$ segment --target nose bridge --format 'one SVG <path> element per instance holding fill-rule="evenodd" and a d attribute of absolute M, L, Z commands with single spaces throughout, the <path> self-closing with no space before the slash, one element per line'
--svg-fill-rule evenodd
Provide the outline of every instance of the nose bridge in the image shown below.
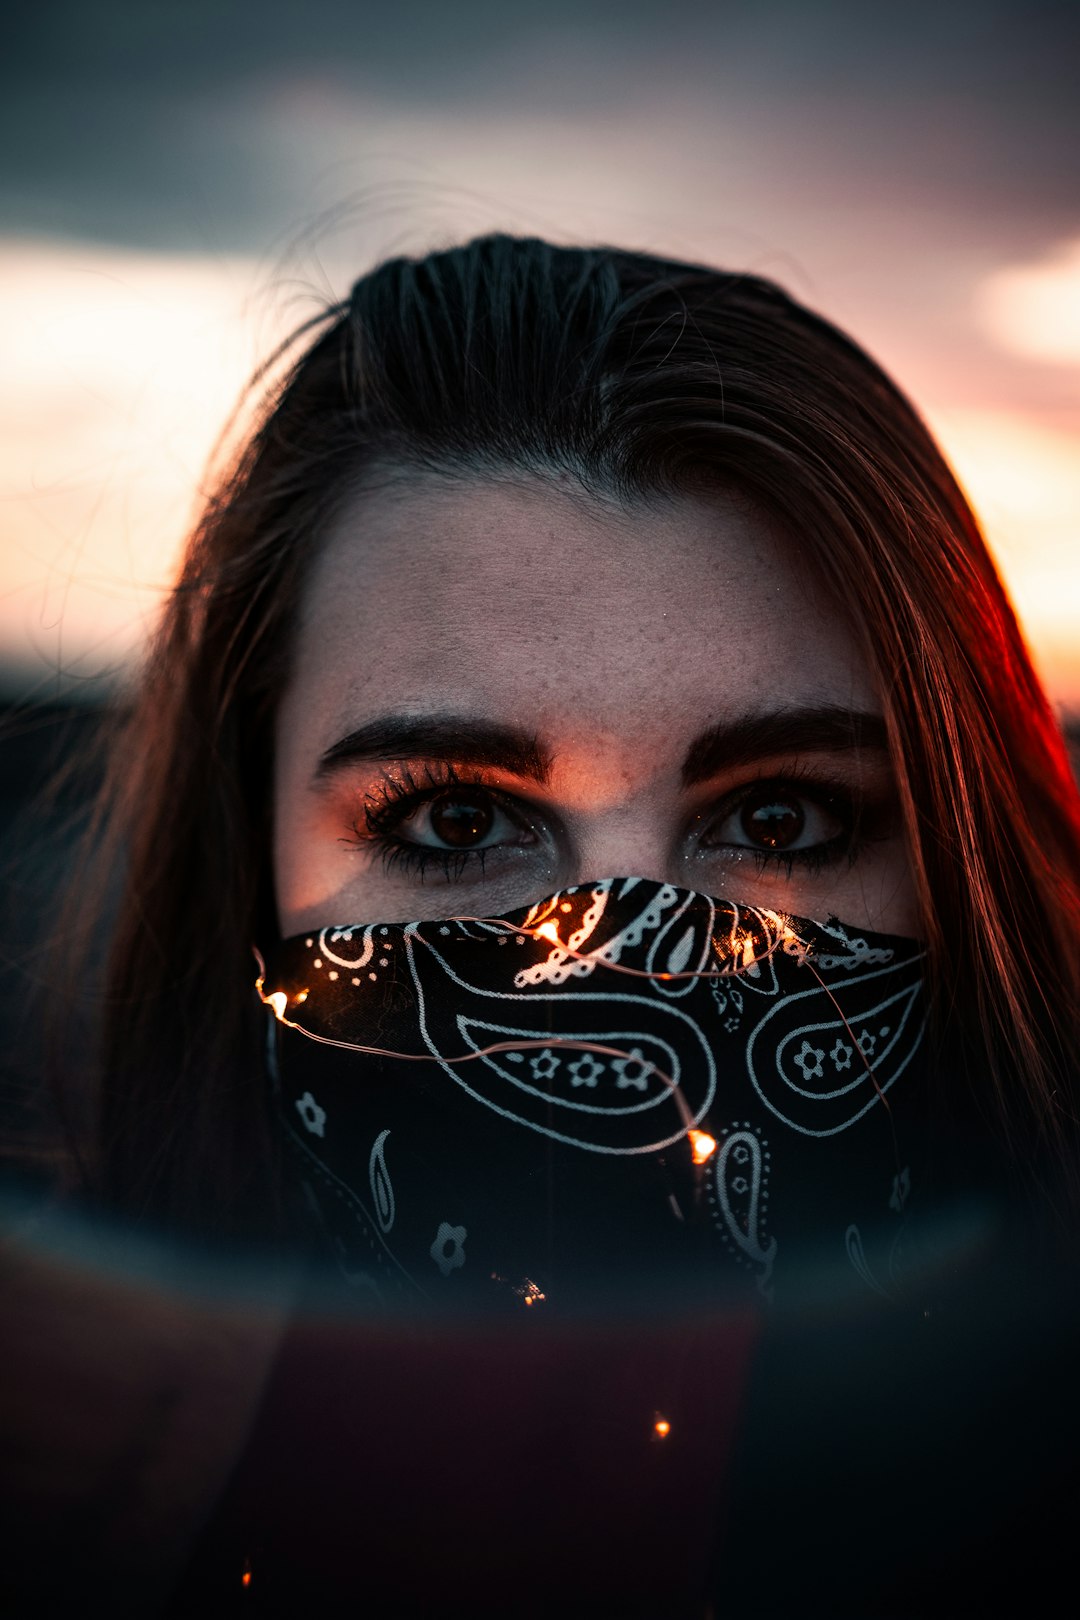
<path fill-rule="evenodd" d="M 666 740 L 637 738 L 631 744 L 626 736 L 604 727 L 592 740 L 587 752 L 562 757 L 557 767 L 558 787 L 571 836 L 571 864 L 575 882 L 602 877 L 628 875 L 670 882 L 675 861 L 678 772 Z"/>
<path fill-rule="evenodd" d="M 574 832 L 575 882 L 613 876 L 634 876 L 662 881 L 673 881 L 675 861 L 672 832 L 658 794 L 640 794 L 626 802 L 581 817 Z"/>

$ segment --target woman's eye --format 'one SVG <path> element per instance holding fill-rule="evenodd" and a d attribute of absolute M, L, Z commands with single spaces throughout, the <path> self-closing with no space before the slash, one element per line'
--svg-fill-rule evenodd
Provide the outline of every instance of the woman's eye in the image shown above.
<path fill-rule="evenodd" d="M 739 802 L 713 823 L 702 841 L 706 847 L 726 846 L 754 850 L 764 855 L 784 855 L 825 848 L 835 845 L 849 834 L 850 826 L 838 807 L 832 808 L 804 792 L 780 785 L 763 785 L 744 795 Z"/>
<path fill-rule="evenodd" d="M 397 823 L 393 830 L 396 837 L 426 848 L 462 851 L 523 843 L 526 830 L 484 789 L 456 786 L 444 790 L 420 805 Z"/>

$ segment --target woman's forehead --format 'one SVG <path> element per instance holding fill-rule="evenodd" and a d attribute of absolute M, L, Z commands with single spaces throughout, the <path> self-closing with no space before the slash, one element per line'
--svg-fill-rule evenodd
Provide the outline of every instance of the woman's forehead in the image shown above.
<path fill-rule="evenodd" d="M 626 506 L 590 504 L 546 483 L 418 483 L 359 494 L 343 512 L 324 545 L 305 591 L 291 687 L 285 704 L 330 729 L 388 711 L 469 713 L 546 728 L 558 740 L 566 733 L 671 737 L 675 746 L 709 721 L 758 709 L 832 705 L 868 711 L 879 708 L 869 671 L 841 616 L 797 561 L 792 542 L 745 502 L 720 494 L 682 496 Z"/>

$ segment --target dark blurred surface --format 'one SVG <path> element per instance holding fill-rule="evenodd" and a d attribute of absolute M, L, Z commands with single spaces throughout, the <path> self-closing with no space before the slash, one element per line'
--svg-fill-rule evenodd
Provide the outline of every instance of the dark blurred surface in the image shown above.
<path fill-rule="evenodd" d="M 272 1274 L 218 1251 L 193 1257 L 70 1217 L 47 1217 L 4 1244 L 5 1325 L 0 1351 L 0 1612 L 12 1616 L 80 1613 L 92 1592 L 95 1612 L 192 1620 L 201 1616 L 406 1615 L 427 1617 L 636 1616 L 643 1620 L 734 1620 L 738 1617 L 955 1620 L 958 1615 L 1066 1614 L 1080 1507 L 1080 1325 L 1073 1265 L 1037 1249 L 959 1255 L 935 1306 L 918 1309 L 866 1293 L 783 1308 L 652 1310 L 646 1278 L 620 1302 L 563 1316 L 523 1309 L 499 1320 L 368 1310 L 280 1265 Z"/>

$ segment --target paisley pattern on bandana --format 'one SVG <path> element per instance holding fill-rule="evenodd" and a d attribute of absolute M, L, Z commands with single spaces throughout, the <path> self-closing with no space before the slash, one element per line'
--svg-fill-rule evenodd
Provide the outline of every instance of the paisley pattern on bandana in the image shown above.
<path fill-rule="evenodd" d="M 567 889 L 504 917 L 329 927 L 285 942 L 270 952 L 259 989 L 274 1017 L 276 1106 L 306 1203 L 346 1273 L 383 1297 L 401 1290 L 431 1297 L 482 1293 L 548 1304 L 609 1286 L 751 1287 L 765 1298 L 809 1263 L 842 1266 L 859 1285 L 887 1291 L 898 1275 L 902 1233 L 918 1194 L 921 1123 L 925 1111 L 923 954 L 917 942 L 791 917 L 630 876 Z"/>

